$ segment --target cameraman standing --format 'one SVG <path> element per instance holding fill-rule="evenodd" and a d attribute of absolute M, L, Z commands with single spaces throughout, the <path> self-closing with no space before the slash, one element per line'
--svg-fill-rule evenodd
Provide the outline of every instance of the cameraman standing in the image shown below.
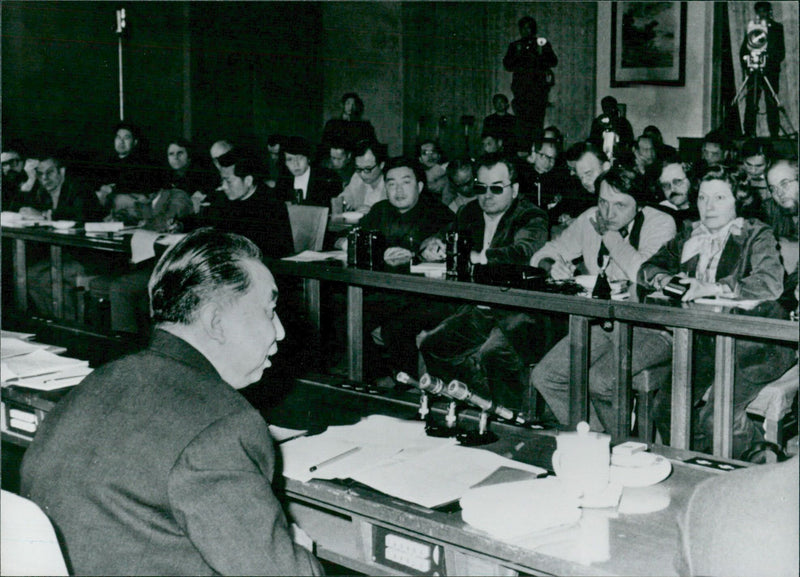
<path fill-rule="evenodd" d="M 528 15 L 519 20 L 520 39 L 511 43 L 503 60 L 504 67 L 513 74 L 511 88 L 514 98 L 512 104 L 514 112 L 518 119 L 519 136 L 529 139 L 540 135 L 543 128 L 549 90 L 554 85 L 554 76 L 551 68 L 557 66 L 558 60 L 550 43 L 545 38 L 536 36 L 537 26 L 536 20 Z"/>
<path fill-rule="evenodd" d="M 745 112 L 744 131 L 746 136 L 755 137 L 759 102 L 762 91 L 766 93 L 767 89 L 761 82 L 760 76 L 770 84 L 776 95 L 779 91 L 779 81 L 781 64 L 785 57 L 784 31 L 782 25 L 772 19 L 772 8 L 770 2 L 756 2 L 755 6 L 756 18 L 749 25 L 740 49 L 740 58 L 744 74 L 750 74 Z M 771 137 L 779 137 L 780 125 L 778 102 L 765 93 L 768 126 Z M 755 27 L 766 27 L 766 47 L 760 50 L 752 45 L 750 31 Z"/>

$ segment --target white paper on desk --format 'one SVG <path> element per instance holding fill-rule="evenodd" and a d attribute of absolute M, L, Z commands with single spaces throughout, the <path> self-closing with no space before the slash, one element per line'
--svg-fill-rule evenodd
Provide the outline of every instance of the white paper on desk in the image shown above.
<path fill-rule="evenodd" d="M 298 438 L 287 442 L 280 445 L 283 464 L 283 476 L 305 482 L 314 478 L 327 479 L 351 477 L 353 472 L 361 468 L 372 465 L 375 459 L 382 460 L 386 458 L 386 447 L 367 447 L 350 441 L 329 437 L 324 434 Z M 321 466 L 313 472 L 309 470 L 328 460 L 351 450 L 359 446 L 358 450 L 328 465 Z"/>
<path fill-rule="evenodd" d="M 25 378 L 53 373 L 77 366 L 88 366 L 88 361 L 76 359 L 68 357 L 59 356 L 42 349 L 39 349 L 31 353 L 7 359 L 3 363 L 11 372 L 16 377 L 21 379 Z M 2 380 L 7 380 L 4 374 Z"/>
<path fill-rule="evenodd" d="M 20 379 L 9 384 L 16 386 L 43 391 L 50 391 L 74 386 L 80 383 L 93 369 L 87 366 L 76 366 L 53 373 Z"/>
<path fill-rule="evenodd" d="M 446 445 L 436 449 L 417 454 L 410 458 L 403 458 L 402 452 L 394 462 L 369 469 L 351 476 L 355 480 L 387 494 L 430 508 L 456 501 L 470 488 L 503 466 L 525 470 L 538 474 L 545 474 L 543 469 L 511 460 L 485 450 L 452 445 Z"/>
<path fill-rule="evenodd" d="M 11 337 L 0 337 L 0 358 L 5 359 L 25 354 L 27 354 L 39 349 L 44 349 L 49 346 Z"/>
<path fill-rule="evenodd" d="M 422 274 L 428 278 L 444 278 L 446 274 L 446 263 L 442 262 L 423 262 L 425 263 L 413 264 L 410 267 L 410 273 L 415 274 Z"/>
<path fill-rule="evenodd" d="M 283 258 L 282 260 L 296 262 L 313 262 L 329 260 L 338 260 L 343 262 L 347 261 L 347 252 L 342 250 L 337 250 L 322 252 L 309 250 L 305 250 L 295 255 Z"/>
<path fill-rule="evenodd" d="M 142 229 L 136 229 L 131 238 L 131 263 L 136 264 L 155 257 L 154 243 L 159 236 L 158 232 Z"/>
<path fill-rule="evenodd" d="M 111 222 L 86 222 L 84 225 L 84 229 L 86 233 L 98 233 L 119 232 L 126 226 L 121 222 L 113 221 Z"/>
<path fill-rule="evenodd" d="M 763 300 L 741 300 L 716 297 L 718 298 L 703 298 L 695 299 L 693 302 L 700 304 L 730 307 L 739 308 L 745 310 L 751 310 L 758 306 Z"/>
<path fill-rule="evenodd" d="M 5 338 L 14 338 L 27 341 L 31 340 L 35 335 L 31 333 L 25 333 L 13 331 L 4 330 L 0 330 L 0 337 Z"/>

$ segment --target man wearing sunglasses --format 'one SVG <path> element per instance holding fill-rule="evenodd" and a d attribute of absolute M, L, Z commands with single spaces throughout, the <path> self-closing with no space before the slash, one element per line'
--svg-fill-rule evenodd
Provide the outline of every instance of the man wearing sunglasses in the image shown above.
<path fill-rule="evenodd" d="M 594 185 L 599 192 L 597 206 L 585 211 L 556 239 L 548 243 L 531 258 L 530 265 L 544 268 L 554 280 L 567 279 L 578 273 L 597 275 L 603 270 L 610 281 L 625 280 L 633 282 L 641 265 L 676 235 L 676 229 L 673 217 L 655 208 L 644 206 L 642 177 L 631 167 L 616 165 L 598 177 Z M 593 409 L 590 422 L 593 430 L 614 430 L 614 417 L 611 400 L 616 381 L 615 366 L 611 360 L 613 349 L 612 334 L 595 325 L 591 330 L 591 361 L 589 386 Z M 557 343 L 536 366 L 532 374 L 526 411 L 530 410 L 536 387 L 542 395 L 561 425 L 568 425 L 570 376 L 570 343 L 567 337 Z M 640 372 L 643 367 L 658 364 L 656 348 L 637 347 L 637 336 L 634 330 L 633 374 Z"/>
<path fill-rule="evenodd" d="M 466 304 L 430 332 L 422 332 L 419 341 L 428 372 L 447 381 L 456 378 L 466 383 L 478 394 L 487 395 L 505 407 L 519 407 L 525 382 L 522 378 L 528 359 L 529 343 L 537 334 L 535 317 L 517 311 Z M 477 201 L 466 205 L 458 213 L 451 229 L 470 239 L 472 248 L 470 259 L 473 264 L 526 264 L 532 254 L 545 244 L 548 229 L 547 214 L 520 194 L 513 162 L 499 155 L 486 156 L 478 161 L 477 178 L 473 186 Z M 443 260 L 445 247 L 444 232 L 424 242 L 423 258 L 427 260 Z"/>

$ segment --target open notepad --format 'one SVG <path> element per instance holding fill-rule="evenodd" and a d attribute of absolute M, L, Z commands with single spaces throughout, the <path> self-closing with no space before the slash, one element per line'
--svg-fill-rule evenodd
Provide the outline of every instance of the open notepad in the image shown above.
<path fill-rule="evenodd" d="M 423 422 L 407 421 L 381 415 L 372 415 L 352 426 L 330 427 L 324 434 L 296 439 L 280 445 L 284 464 L 284 476 L 297 480 L 349 478 L 392 496 L 431 508 L 456 501 L 470 488 L 504 466 L 522 470 L 538 475 L 546 474 L 543 469 L 511 460 L 486 450 L 457 446 L 454 439 L 427 437 Z"/>

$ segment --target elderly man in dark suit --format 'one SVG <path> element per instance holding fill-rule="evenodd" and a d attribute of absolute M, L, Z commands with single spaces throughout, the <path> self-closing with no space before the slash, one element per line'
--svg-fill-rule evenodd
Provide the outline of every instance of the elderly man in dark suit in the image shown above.
<path fill-rule="evenodd" d="M 148 348 L 98 369 L 67 395 L 47 418 L 27 452 L 22 465 L 21 492 L 45 510 L 63 539 L 64 552 L 72 574 L 141 575 L 296 575 L 321 573 L 319 564 L 310 552 L 294 543 L 282 509 L 271 487 L 274 464 L 272 441 L 265 421 L 236 391 L 260 379 L 285 332 L 276 311 L 277 289 L 273 276 L 262 263 L 259 249 L 244 237 L 201 228 L 167 251 L 155 268 L 149 286 L 152 316 L 158 327 Z"/>

